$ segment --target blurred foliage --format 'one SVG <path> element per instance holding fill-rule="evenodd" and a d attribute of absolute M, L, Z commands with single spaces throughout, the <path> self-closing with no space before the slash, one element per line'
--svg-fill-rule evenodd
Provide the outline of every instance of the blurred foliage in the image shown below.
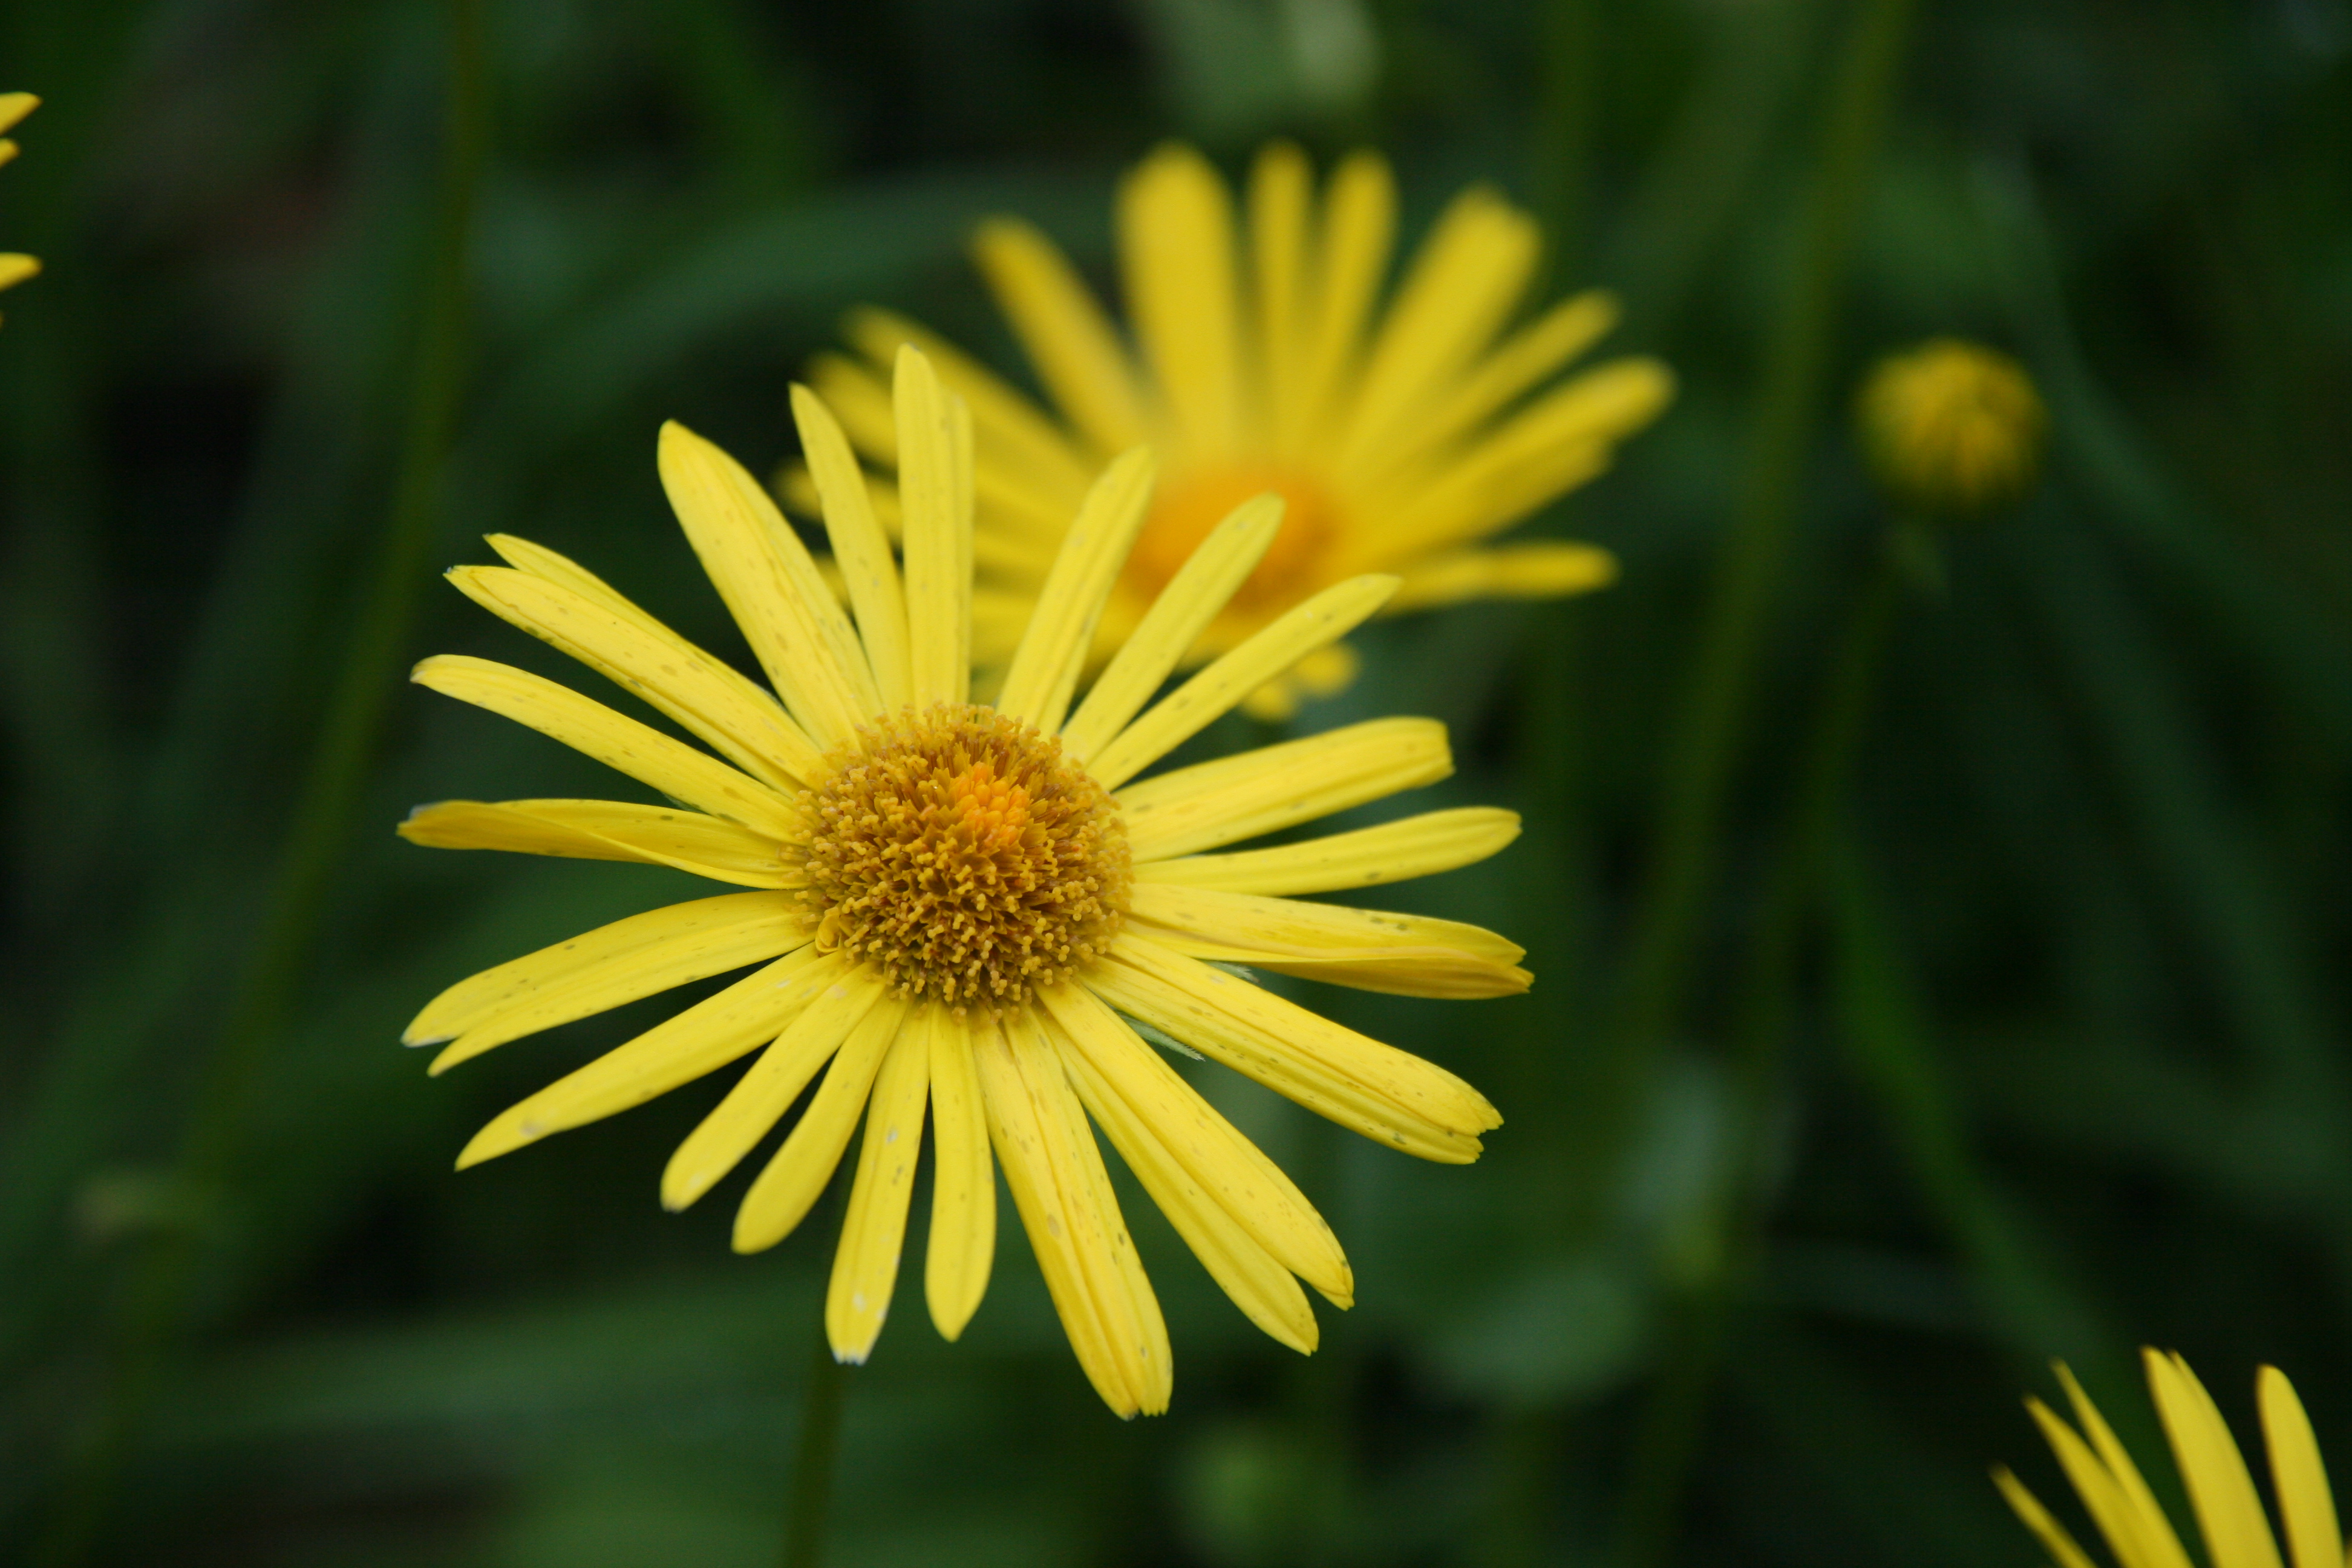
<path fill-rule="evenodd" d="M 1669 1552 L 1694 1563 L 2024 1564 L 2035 1555 L 1982 1477 L 2001 1458 L 2053 1493 L 2013 1395 L 2064 1353 L 2130 1433 L 2151 1424 L 2116 1370 L 2137 1341 L 2181 1347 L 2244 1421 L 2257 1361 L 2289 1368 L 2335 1454 L 2352 1453 L 2352 1074 L 2344 987 L 2352 763 L 2352 15 L 2342 0 L 2132 7 L 2005 0 L 1919 15 L 1836 297 L 1690 972 L 1669 1036 L 1629 1044 L 1614 1020 L 1627 942 L 1658 856 L 1659 781 L 1752 437 L 1850 0 L 909 0 L 767 8 L 745 0 L 499 0 L 486 11 L 492 138 L 468 254 L 467 366 L 434 557 L 482 560 L 478 533 L 510 530 L 581 557 L 696 638 L 735 647 L 662 504 L 650 458 L 657 421 L 682 417 L 764 471 L 789 452 L 785 384 L 852 303 L 887 301 L 1014 365 L 961 246 L 981 215 L 1025 212 L 1105 273 L 1110 180 L 1157 137 L 1192 135 L 1233 164 L 1261 134 L 1387 148 L 1404 176 L 1410 232 L 1465 179 L 1489 178 L 1538 207 L 1557 238 L 1548 287 L 1621 289 L 1629 346 L 1668 355 L 1685 390 L 1612 474 L 1540 522 L 1618 549 L 1622 584 L 1572 605 L 1466 612 L 1378 629 L 1359 687 L 1299 722 L 1426 711 L 1454 726 L 1462 773 L 1411 805 L 1514 804 L 1529 830 L 1499 861 L 1398 893 L 1407 906 L 1496 924 L 1529 943 L 1535 994 L 1480 1009 L 1331 993 L 1318 1005 L 1465 1073 L 1510 1119 L 1478 1167 L 1427 1168 L 1353 1142 L 1227 1074 L 1200 1080 L 1322 1204 L 1355 1259 L 1361 1300 L 1305 1363 L 1258 1337 L 1130 1198 L 1183 1366 L 1170 1416 L 1117 1427 L 1084 1387 L 1020 1241 L 959 1346 L 908 1314 L 851 1382 L 835 1519 L 840 1563 L 1517 1563 L 1606 1560 L 1642 1488 L 1673 1500 Z M 428 0 L 18 0 L 0 21 L 8 80 L 46 97 L 0 186 L 0 242 L 45 258 L 0 330 L 0 710 L 11 827 L 0 1062 L 0 1553 L 29 1550 L 101 1415 L 137 1258 L 169 1237 L 194 1262 L 104 1510 L 97 1562 L 750 1565 L 775 1553 L 803 1356 L 832 1238 L 817 1226 L 749 1261 L 726 1250 L 727 1194 L 670 1217 L 653 1200 L 660 1163 L 719 1082 L 466 1174 L 447 1163 L 474 1125 L 671 1004 L 582 1023 L 428 1082 L 397 1030 L 442 984 L 683 889 L 667 872 L 415 851 L 387 830 L 419 800 L 595 792 L 597 770 L 514 726 L 401 689 L 283 1027 L 229 1098 L 224 1160 L 199 1182 L 176 1154 L 273 899 L 289 823 L 390 510 L 431 255 L 446 15 Z M 1855 379 L 1882 353 L 1949 331 L 2017 353 L 2051 405 L 2045 479 L 2023 506 L 1879 563 L 1888 524 L 1841 417 Z M 1810 832 L 1805 759 L 1874 582 L 1891 611 L 1853 761 Z M 427 581 L 407 648 L 561 663 Z M 1687 1455 L 1641 1438 L 1661 1388 L 1692 1392 Z M 1747 1055 L 1761 973 L 1782 1002 L 1776 1053 Z"/>

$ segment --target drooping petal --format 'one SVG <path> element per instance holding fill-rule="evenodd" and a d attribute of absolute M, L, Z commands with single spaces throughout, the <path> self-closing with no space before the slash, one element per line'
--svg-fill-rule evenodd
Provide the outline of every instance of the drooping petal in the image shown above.
<path fill-rule="evenodd" d="M 530 727 L 694 809 L 723 817 L 778 841 L 796 836 L 803 826 L 794 804 L 775 788 L 562 685 L 512 667 L 480 658 L 445 655 L 426 658 L 412 670 L 412 681 Z"/>
<path fill-rule="evenodd" d="M 480 973 L 444 991 L 422 1010 L 402 1037 L 404 1045 L 449 1044 L 429 1068 L 435 1074 L 508 1041 L 613 1008 L 673 987 L 783 954 L 809 940 L 795 898 L 783 891 L 723 895 L 661 908 L 613 923 Z"/>
<path fill-rule="evenodd" d="M 992 1272 L 995 1241 L 995 1189 L 987 1119 L 974 1058 L 975 1035 L 993 1036 L 995 1024 L 968 1022 L 932 1004 L 908 1027 L 926 1027 L 929 1045 L 935 1184 L 926 1261 L 926 1298 L 934 1324 L 944 1339 L 956 1341 L 981 1303 Z"/>
<path fill-rule="evenodd" d="M 1338 640 L 1377 611 L 1395 591 L 1399 579 L 1374 574 L 1339 584 L 1297 605 L 1204 668 L 1125 730 L 1089 762 L 1089 773 L 1107 788 L 1115 789 L 1242 702 L 1251 693 L 1317 649 Z"/>
<path fill-rule="evenodd" d="M 842 969 L 836 961 L 820 960 L 812 947 L 800 948 L 629 1041 L 501 1113 L 479 1131 L 458 1156 L 457 1168 L 465 1169 L 551 1134 L 630 1109 L 724 1066 L 776 1037 Z"/>
<path fill-rule="evenodd" d="M 714 879 L 755 888 L 781 889 L 799 886 L 803 874 L 782 864 L 775 841 L 723 819 L 681 809 L 591 800 L 529 800 L 500 803 L 445 802 L 416 807 L 396 830 L 403 837 L 421 846 L 459 849 L 489 849 L 565 858 L 629 861 L 667 866 Z"/>
<path fill-rule="evenodd" d="M 1265 555 L 1281 521 L 1283 502 L 1270 494 L 1244 502 L 1212 531 L 1161 592 L 1115 655 L 1062 732 L 1066 751 L 1083 763 L 1100 751 L 1139 713 Z"/>
<path fill-rule="evenodd" d="M 1014 654 L 995 704 L 1002 711 L 1051 732 L 1060 728 L 1092 644 L 1101 614 L 1148 511 L 1155 470 L 1149 450 L 1138 448 L 1115 460 L 1096 483 L 1064 539 L 1056 561 L 1036 599 L 1034 612 Z"/>
<path fill-rule="evenodd" d="M 1520 832 L 1518 814 L 1492 807 L 1461 807 L 1423 814 L 1374 826 L 1265 849 L 1149 861 L 1135 867 L 1136 881 L 1270 896 L 1318 893 L 1390 883 L 1444 872 L 1485 859 L 1515 840 Z"/>
<path fill-rule="evenodd" d="M 886 1056 L 874 1085 L 857 1168 L 828 1288 L 825 1314 L 828 1340 L 837 1360 L 857 1365 L 866 1359 L 883 1327 L 895 1288 L 920 1146 L 928 1093 L 929 1053 L 928 1035 L 901 1030 Z"/>
<path fill-rule="evenodd" d="M 690 1205 L 732 1170 L 775 1125 L 804 1089 L 881 1002 L 884 987 L 872 973 L 843 964 L 830 983 L 815 989 L 809 1002 L 678 1147 L 665 1168 L 660 1188 L 663 1206 L 675 1212 Z M 754 1249 L 742 1244 L 746 1228 L 740 1214 L 736 1228 L 739 1252 Z M 771 1245 L 784 1233 L 780 1229 L 757 1245 Z"/>
<path fill-rule="evenodd" d="M 1185 856 L 1270 833 L 1445 778 L 1453 769 L 1444 725 L 1429 719 L 1387 719 L 1365 722 L 1158 775 L 1118 791 L 1132 854 L 1138 863 Z"/>

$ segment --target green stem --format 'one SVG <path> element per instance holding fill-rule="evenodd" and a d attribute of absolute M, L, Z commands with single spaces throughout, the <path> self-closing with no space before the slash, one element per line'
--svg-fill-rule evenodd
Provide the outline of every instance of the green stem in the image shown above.
<path fill-rule="evenodd" d="M 1859 0 L 1824 117 L 1791 279 L 1768 343 L 1748 461 L 1731 529 L 1723 542 L 1684 717 L 1667 759 L 1658 854 L 1636 919 L 1615 1045 L 1612 1144 L 1622 1146 L 1632 1107 L 1668 1033 L 1680 1023 L 1719 853 L 1723 806 L 1748 726 L 1759 656 L 1796 531 L 1797 493 L 1820 421 L 1836 317 L 1849 267 L 1853 234 L 1894 89 L 1911 14 L 1911 0 Z M 1605 1182 L 1622 1148 L 1602 1147 L 1595 1154 L 1612 1163 L 1590 1173 L 1595 1186 Z"/>
<path fill-rule="evenodd" d="M 803 1424 L 793 1466 L 785 1542 L 782 1560 L 784 1568 L 818 1568 L 824 1560 L 836 1462 L 846 1368 L 835 1357 L 821 1310 L 803 1395 Z"/>
<path fill-rule="evenodd" d="M 265 920 L 236 983 L 226 1019 L 202 1072 L 172 1175 L 172 1190 L 205 1205 L 215 1203 L 232 1177 L 247 1089 L 287 1028 L 377 747 L 441 514 L 441 482 L 465 382 L 466 272 L 473 211 L 488 135 L 480 0 L 448 0 L 447 74 L 438 200 L 425 272 L 416 353 L 392 503 L 283 848 Z M 95 1547 L 136 1427 L 160 1381 L 187 1308 L 205 1239 L 193 1222 L 163 1230 L 134 1261 L 112 1329 L 113 1352 L 105 1405 L 71 1468 L 63 1499 L 36 1554 L 40 1564 L 79 1564 Z"/>
<path fill-rule="evenodd" d="M 1890 531 L 1853 611 L 1819 703 L 1781 847 L 1745 966 L 1732 1116 L 1713 1200 L 1699 1218 L 1663 1369 L 1637 1430 L 1620 1538 L 1620 1562 L 1635 1566 L 1664 1561 L 1703 1436 L 1706 1413 L 1740 1295 L 1761 1254 L 1760 1207 L 1756 1180 L 1769 1128 L 1783 1097 L 1787 1047 L 1796 1010 L 1796 977 L 1805 919 L 1818 893 L 1814 879 L 1857 754 L 1876 687 L 1885 641 L 1902 595 L 1903 573 Z"/>

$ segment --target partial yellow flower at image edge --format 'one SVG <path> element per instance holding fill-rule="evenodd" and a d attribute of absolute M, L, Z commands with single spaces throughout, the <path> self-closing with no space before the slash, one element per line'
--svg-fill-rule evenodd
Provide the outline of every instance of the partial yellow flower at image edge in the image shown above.
<path fill-rule="evenodd" d="M 1462 807 L 1265 848 L 1234 847 L 1445 777 L 1453 766 L 1442 725 L 1390 718 L 1147 776 L 1152 766 L 1253 692 L 1342 637 L 1399 591 L 1395 575 L 1360 574 L 1314 593 L 1152 700 L 1279 539 L 1280 500 L 1251 500 L 1210 528 L 1079 696 L 1121 570 L 1150 513 L 1154 465 L 1140 448 L 1116 459 L 1079 501 L 992 703 L 972 701 L 975 421 L 919 352 L 901 351 L 893 383 L 903 567 L 839 423 L 806 388 L 793 401 L 842 587 L 838 595 L 758 482 L 722 451 L 675 424 L 661 433 L 659 472 L 683 529 L 772 684 L 765 688 L 683 639 L 575 563 L 517 538 L 489 540 L 507 564 L 453 571 L 461 592 L 614 681 L 701 742 L 696 746 L 535 675 L 472 657 L 427 658 L 415 679 L 575 746 L 672 804 L 548 799 L 422 806 L 399 829 L 416 844 L 662 864 L 740 889 L 637 915 L 474 975 L 430 1002 L 404 1038 L 441 1047 L 435 1073 L 513 1040 L 698 979 L 750 973 L 492 1120 L 462 1152 L 463 1168 L 644 1102 L 750 1056 L 752 1062 L 673 1155 L 660 1184 L 667 1207 L 689 1206 L 748 1156 L 814 1083 L 807 1107 L 748 1187 L 733 1225 L 739 1252 L 773 1247 L 805 1217 L 845 1157 L 856 1163 L 824 1311 L 835 1356 L 866 1360 L 890 1307 L 926 1121 L 934 1157 L 925 1297 L 938 1331 L 955 1340 L 981 1303 L 992 1265 L 1000 1167 L 1079 1363 L 1120 1416 L 1165 1410 L 1173 1383 L 1169 1339 L 1097 1142 L 1097 1129 L 1239 1310 L 1276 1341 L 1310 1352 L 1319 1331 L 1300 1282 L 1346 1308 L 1355 1281 L 1338 1241 L 1306 1197 L 1139 1034 L 1139 1023 L 1384 1144 L 1434 1162 L 1469 1163 L 1500 1117 L 1478 1092 L 1444 1068 L 1341 1026 L 1246 978 L 1243 967 L 1406 995 L 1487 998 L 1525 989 L 1521 949 L 1476 926 L 1298 900 L 1476 862 L 1517 837 L 1515 814 Z"/>
<path fill-rule="evenodd" d="M 1538 268 L 1540 237 L 1533 219 L 1483 185 L 1460 193 L 1387 291 L 1399 197 L 1388 163 L 1368 152 L 1343 160 L 1319 194 L 1304 153 L 1276 142 L 1257 156 L 1240 209 L 1213 167 L 1189 146 L 1163 146 L 1124 178 L 1116 200 L 1119 277 L 1128 314 L 1122 333 L 1054 243 L 1023 219 L 992 219 L 975 237 L 974 258 L 1054 406 L 1051 412 L 921 326 L 877 310 L 855 313 L 845 331 L 856 354 L 820 357 L 811 376 L 866 458 L 904 471 L 886 378 L 902 343 L 920 347 L 971 407 L 980 434 L 973 651 L 984 668 L 1003 664 L 1047 580 L 1064 531 L 1094 476 L 1117 452 L 1147 444 L 1161 462 L 1161 485 L 1097 627 L 1092 658 L 1108 658 L 1197 544 L 1238 502 L 1265 492 L 1286 501 L 1284 532 L 1205 629 L 1192 659 L 1221 655 L 1313 595 L 1363 572 L 1400 577 L 1385 615 L 1483 598 L 1543 598 L 1590 591 L 1614 580 L 1615 560 L 1595 545 L 1557 540 L 1496 545 L 1494 537 L 1606 470 L 1619 444 L 1651 423 L 1672 399 L 1673 375 L 1655 359 L 1622 358 L 1559 379 L 1618 319 L 1611 298 L 1588 291 L 1511 327 Z M 1248 698 L 1249 710 L 1270 719 L 1349 683 L 1355 665 L 1344 644 L 1331 644 Z M 782 480 L 786 501 L 814 516 L 820 506 L 811 474 L 795 468 Z M 879 494 L 887 527 L 897 510 L 887 489 Z"/>
<path fill-rule="evenodd" d="M 2213 1568 L 2283 1568 L 2278 1544 L 2245 1460 L 2212 1398 L 2179 1353 L 2146 1350 L 2142 1358 L 2155 1405 Z M 2073 1426 L 2035 1397 L 2026 1405 L 2119 1568 L 2189 1568 L 2190 1558 L 2140 1470 L 2071 1373 L 2062 1363 L 2056 1370 L 2076 1420 Z M 2347 1555 L 2327 1479 L 2308 1417 L 2288 1378 L 2268 1365 L 2257 1373 L 2256 1395 L 2280 1519 L 2284 1525 L 2293 1568 L 2343 1568 Z M 1992 1473 L 2004 1497 L 2060 1568 L 2094 1568 L 2095 1560 L 2005 1466 Z"/>
<path fill-rule="evenodd" d="M 40 98 L 28 92 L 0 93 L 0 165 L 15 160 L 20 150 L 17 142 L 5 135 L 40 105 Z M 38 274 L 42 266 L 37 258 L 18 252 L 0 253 L 0 291 L 16 286 Z"/>

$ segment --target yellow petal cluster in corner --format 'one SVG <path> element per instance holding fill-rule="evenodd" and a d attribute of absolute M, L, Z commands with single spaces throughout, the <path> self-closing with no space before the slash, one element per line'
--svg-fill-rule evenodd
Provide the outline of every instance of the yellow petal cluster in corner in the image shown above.
<path fill-rule="evenodd" d="M 18 143 L 5 135 L 40 105 L 39 98 L 28 92 L 0 93 L 0 165 L 13 161 L 19 152 Z M 0 252 L 0 291 L 11 288 L 37 275 L 41 270 L 38 259 L 29 255 Z"/>
<path fill-rule="evenodd" d="M 677 517 L 768 679 L 764 686 L 689 644 L 583 567 L 536 544 L 493 535 L 504 564 L 453 571 L 459 590 L 641 699 L 698 746 L 539 677 L 476 658 L 427 658 L 416 681 L 540 731 L 638 782 L 665 804 L 548 799 L 422 806 L 400 828 L 416 844 L 659 864 L 740 889 L 629 918 L 474 975 L 428 1003 L 404 1037 L 440 1047 L 435 1073 L 511 1041 L 700 979 L 748 973 L 491 1120 L 458 1157 L 462 1168 L 645 1102 L 749 1057 L 751 1062 L 675 1152 L 660 1184 L 665 1205 L 683 1209 L 728 1176 L 814 1090 L 743 1195 L 732 1233 L 740 1252 L 774 1246 L 806 1216 L 862 1131 L 825 1310 L 835 1355 L 864 1362 L 893 1298 L 926 1121 L 935 1155 L 925 1295 L 938 1331 L 954 1340 L 982 1303 L 994 1257 L 999 1167 L 1085 1374 L 1119 1415 L 1165 1410 L 1173 1386 L 1171 1343 L 1097 1142 L 1098 1130 L 1236 1307 L 1273 1338 L 1305 1353 L 1319 1332 L 1301 1282 L 1344 1309 L 1355 1284 L 1340 1246 L 1306 1197 L 1144 1039 L 1163 1035 L 1375 1140 L 1433 1162 L 1469 1163 L 1500 1118 L 1479 1093 L 1448 1070 L 1331 1022 L 1245 977 L 1239 965 L 1370 990 L 1450 998 L 1510 995 L 1529 984 L 1517 946 L 1473 925 L 1299 900 L 1477 862 L 1517 836 L 1513 813 L 1463 807 L 1265 849 L 1234 846 L 1445 777 L 1452 768 L 1444 727 L 1426 720 L 1381 720 L 1170 772 L 1151 769 L 1251 693 L 1332 646 L 1399 590 L 1396 576 L 1364 573 L 1326 586 L 1226 646 L 1201 648 L 1231 597 L 1278 544 L 1282 502 L 1248 500 L 1205 531 L 1087 684 L 1100 628 L 1153 506 L 1154 464 L 1139 448 L 1116 458 L 1065 521 L 992 703 L 972 702 L 977 422 L 921 353 L 906 348 L 890 389 L 903 566 L 834 412 L 804 388 L 793 402 L 844 591 L 838 595 L 762 489 L 724 452 L 675 424 L 662 431 L 658 468 Z M 1153 701 L 1180 666 L 1206 666 Z"/>
<path fill-rule="evenodd" d="M 1672 396 L 1673 377 L 1657 360 L 1625 358 L 1558 379 L 1617 319 L 1608 296 L 1585 292 L 1510 328 L 1537 268 L 1539 236 L 1530 216 L 1483 186 L 1458 195 L 1388 292 L 1398 197 L 1389 165 L 1368 152 L 1343 160 L 1319 194 L 1304 153 L 1277 142 L 1258 155 L 1240 212 L 1217 172 L 1191 147 L 1163 146 L 1125 178 L 1116 202 L 1126 332 L 1116 327 L 1054 244 L 1024 221 L 999 217 L 977 234 L 976 259 L 1055 408 L 1052 414 L 918 325 L 875 310 L 855 314 L 845 331 L 856 354 L 820 358 L 812 377 L 867 458 L 903 467 L 885 381 L 899 345 L 917 344 L 970 405 L 981 435 L 973 651 L 982 667 L 1002 665 L 1043 587 L 1062 535 L 1094 476 L 1115 454 L 1147 444 L 1162 465 L 1158 497 L 1102 616 L 1094 657 L 1108 658 L 1209 531 L 1240 502 L 1266 492 L 1285 500 L 1284 531 L 1204 632 L 1195 657 L 1221 654 L 1312 595 L 1367 571 L 1401 578 L 1386 615 L 1484 597 L 1547 597 L 1591 590 L 1613 579 L 1614 560 L 1592 545 L 1559 541 L 1494 545 L 1493 537 L 1604 470 L 1619 443 L 1654 420 Z M 1349 682 L 1355 666 L 1344 644 L 1334 644 L 1252 695 L 1252 709 L 1268 717 Z M 786 499 L 814 514 L 810 474 L 785 476 Z"/>
<path fill-rule="evenodd" d="M 2221 1568 L 2282 1568 L 2278 1546 L 2248 1467 L 2211 1397 L 2178 1352 L 2142 1352 L 2148 1382 L 2174 1459 L 2206 1545 L 2206 1560 Z M 2028 1398 L 2030 1410 L 2119 1568 L 2188 1568 L 2190 1559 L 2140 1471 L 2070 1372 L 2062 1364 L 2056 1369 L 2080 1427 L 2069 1424 L 2038 1399 Z M 2288 1378 L 2267 1365 L 2257 1375 L 2257 1402 L 2293 1568 L 2341 1568 L 2347 1556 L 2332 1495 L 2308 1417 Z M 1994 1479 L 2016 1512 L 2061 1568 L 2094 1568 L 2094 1559 L 2004 1466 L 1994 1470 Z"/>

